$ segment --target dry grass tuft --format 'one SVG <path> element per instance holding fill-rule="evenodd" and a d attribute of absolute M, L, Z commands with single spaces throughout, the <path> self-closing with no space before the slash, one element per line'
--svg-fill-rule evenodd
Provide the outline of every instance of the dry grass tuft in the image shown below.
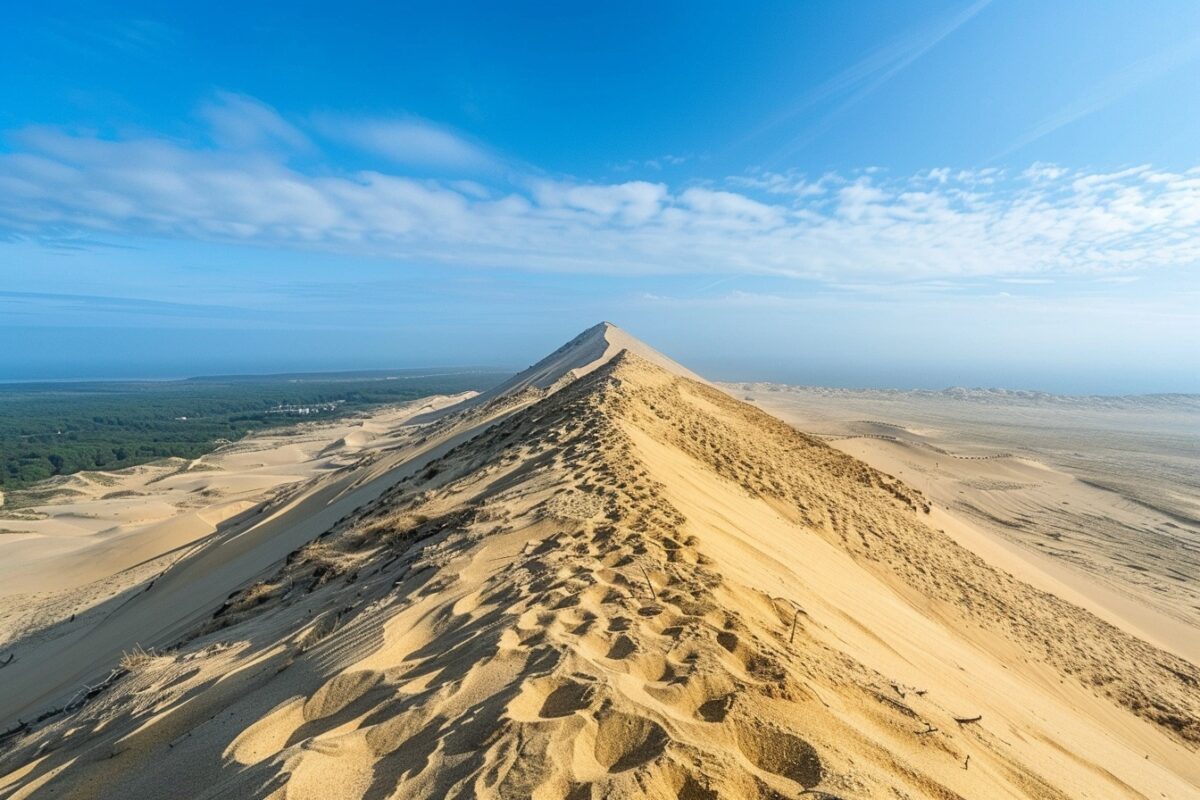
<path fill-rule="evenodd" d="M 152 648 L 148 650 L 142 648 L 139 644 L 134 647 L 132 651 L 124 652 L 120 660 L 120 668 L 127 672 L 134 672 L 144 667 L 154 661 L 157 657 Z"/>

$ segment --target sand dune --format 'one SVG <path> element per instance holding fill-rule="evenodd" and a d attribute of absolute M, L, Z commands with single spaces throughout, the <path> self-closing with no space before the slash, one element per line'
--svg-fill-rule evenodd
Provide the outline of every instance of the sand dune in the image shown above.
<path fill-rule="evenodd" d="M 467 403 L 270 505 L 267 520 L 213 536 L 64 650 L 107 667 L 128 651 L 111 680 L 0 742 L 0 797 L 559 798 L 1191 797 L 1200 791 L 1200 669 L 1054 594 L 1022 582 L 940 530 L 929 496 L 647 355 L 648 348 L 598 348 L 593 332 L 551 357 L 559 365 L 477 403 Z M 20 714 L 54 706 L 67 691 L 43 691 Z"/>
<path fill-rule="evenodd" d="M 1024 564 L 1013 568 L 1032 581 L 1042 572 L 1067 585 L 1109 620 L 1195 661 L 1200 660 L 1200 521 L 1192 508 L 1200 494 L 1195 482 L 1200 470 L 1200 397 L 1080 398 L 989 391 L 899 392 L 831 390 L 758 384 L 725 387 L 804 430 L 819 433 L 829 444 L 903 480 L 929 496 L 946 515 L 942 527 L 977 528 Z"/>
<path fill-rule="evenodd" d="M 21 658 L 6 668 L 0 699 L 0 729 L 22 714 L 38 713 L 79 690 L 80 683 L 101 678 L 124 650 L 165 640 L 183 621 L 203 613 L 203 603 L 217 602 L 287 551 L 285 532 L 302 542 L 322 531 L 304 517 L 342 486 L 368 474 L 360 454 L 322 454 L 330 441 L 361 422 L 308 424 L 246 439 L 190 463 L 175 458 L 114 473 L 89 473 L 70 476 L 71 495 L 63 502 L 22 508 L 14 518 L 0 520 L 8 533 L 0 538 L 0 657 L 20 652 Z M 371 423 L 391 432 L 379 437 L 380 447 L 400 447 L 418 437 L 404 423 L 422 409 L 463 401 L 461 396 L 430 399 L 373 413 Z M 140 598 L 152 581 L 160 588 L 173 582 L 176 570 L 204 579 L 177 581 L 192 594 L 174 605 L 163 602 L 163 592 Z M 216 576 L 205 572 L 204 565 L 242 547 L 250 553 Z M 139 525 L 130 521 L 148 516 L 137 507 L 146 506 L 155 522 Z M 252 541 L 264 544 L 262 549 L 244 548 Z M 151 618 L 154 624 L 145 625 L 139 613 Z"/>

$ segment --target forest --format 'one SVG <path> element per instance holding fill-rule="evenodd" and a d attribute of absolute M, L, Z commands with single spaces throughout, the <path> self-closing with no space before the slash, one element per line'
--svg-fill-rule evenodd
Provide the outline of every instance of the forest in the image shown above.
<path fill-rule="evenodd" d="M 87 470 L 114 470 L 166 457 L 194 458 L 257 430 L 348 414 L 431 395 L 485 390 L 505 379 L 507 374 L 489 370 L 414 369 L 383 372 L 210 377 L 165 381 L 0 384 L 0 490 L 20 489 L 51 477 Z"/>

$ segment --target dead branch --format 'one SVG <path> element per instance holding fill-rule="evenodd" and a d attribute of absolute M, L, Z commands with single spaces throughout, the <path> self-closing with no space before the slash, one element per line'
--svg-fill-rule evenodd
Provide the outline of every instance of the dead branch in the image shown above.
<path fill-rule="evenodd" d="M 64 708 L 65 711 L 75 711 L 82 707 L 90 700 L 111 686 L 118 680 L 126 675 L 128 671 L 117 667 L 111 671 L 108 676 L 99 683 L 93 686 L 84 686 Z"/>
<path fill-rule="evenodd" d="M 793 619 L 790 628 L 789 643 L 794 643 L 794 638 L 796 630 L 798 626 L 798 619 L 801 614 L 808 616 L 806 612 L 801 608 L 800 604 L 787 598 L 781 597 L 769 596 L 773 605 L 778 601 L 782 601 L 791 604 L 794 609 Z"/>
<path fill-rule="evenodd" d="M 639 564 L 639 567 L 642 571 L 651 593 L 652 598 L 656 601 L 658 600 L 656 592 L 647 571 L 643 565 Z"/>

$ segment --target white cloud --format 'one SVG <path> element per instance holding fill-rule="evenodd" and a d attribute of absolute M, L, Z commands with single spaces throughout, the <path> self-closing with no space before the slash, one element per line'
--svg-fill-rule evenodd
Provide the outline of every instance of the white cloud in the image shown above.
<path fill-rule="evenodd" d="M 222 133 L 219 146 L 186 144 L 164 138 L 108 140 L 46 128 L 29 128 L 12 136 L 13 150 L 0 154 L 0 235 L 50 239 L 101 233 L 120 238 L 167 237 L 391 257 L 401 262 L 617 274 L 762 274 L 801 277 L 835 284 L 975 278 L 1050 280 L 1060 276 L 1117 276 L 1196 268 L 1200 262 L 1200 168 L 1173 173 L 1143 166 L 1107 173 L 1083 172 L 1040 163 L 1023 172 L 936 168 L 898 177 L 874 169 L 817 178 L 759 172 L 707 186 L 674 186 L 661 182 L 586 183 L 528 175 L 512 182 L 464 181 L 449 168 L 445 179 L 419 178 L 400 169 L 337 172 L 311 150 L 307 172 L 290 163 L 291 147 L 309 140 L 269 108 L 246 98 L 224 96 L 219 113 L 205 112 Z"/>
<path fill-rule="evenodd" d="M 399 119 L 351 119 L 321 116 L 317 118 L 317 127 L 329 138 L 342 141 L 369 153 L 381 156 L 397 164 L 469 171 L 483 169 L 494 165 L 495 159 L 486 149 L 445 127 L 414 117 Z"/>
<path fill-rule="evenodd" d="M 211 127 L 213 136 L 217 143 L 230 148 L 262 147 L 278 144 L 297 150 L 305 150 L 311 147 L 309 140 L 301 131 L 281 117 L 275 109 L 253 98 L 227 92 L 218 92 L 213 100 L 201 106 L 199 114 Z"/>
<path fill-rule="evenodd" d="M 840 189 L 838 193 L 840 201 L 839 211 L 840 215 L 854 222 L 862 221 L 866 216 L 877 211 L 886 213 L 890 210 L 882 206 L 889 198 L 888 194 L 878 187 L 873 185 L 869 179 L 861 178 L 853 183 Z M 899 199 L 904 202 L 912 202 L 913 195 L 907 194 Z"/>
<path fill-rule="evenodd" d="M 792 195 L 803 198 L 824 194 L 832 185 L 840 182 L 841 178 L 833 174 L 825 174 L 821 178 L 813 180 L 803 173 L 792 171 L 782 173 L 762 170 L 756 170 L 746 175 L 731 177 L 729 181 L 730 185 L 779 195 Z"/>
<path fill-rule="evenodd" d="M 664 184 L 639 181 L 602 185 L 593 184 L 579 185 L 557 181 L 541 180 L 533 183 L 533 195 L 543 210 L 552 213 L 558 210 L 578 211 L 585 212 L 597 221 L 613 221 L 628 225 L 644 224 L 659 213 L 667 196 L 667 188 Z"/>
<path fill-rule="evenodd" d="M 780 207 L 766 204 L 737 193 L 726 191 L 715 191 L 703 188 L 688 188 L 679 197 L 679 202 L 706 218 L 706 222 L 718 224 L 725 222 L 748 223 L 758 230 L 768 230 L 783 224 L 785 213 Z"/>
<path fill-rule="evenodd" d="M 1023 177 L 1035 181 L 1044 180 L 1056 180 L 1066 174 L 1067 170 L 1057 165 L 1040 162 L 1036 162 L 1023 172 Z"/>

